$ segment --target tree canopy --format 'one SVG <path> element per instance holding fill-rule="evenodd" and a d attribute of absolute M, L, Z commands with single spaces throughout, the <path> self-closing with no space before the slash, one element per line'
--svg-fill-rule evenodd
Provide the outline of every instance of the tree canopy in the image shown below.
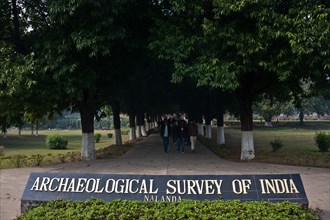
<path fill-rule="evenodd" d="M 224 113 L 223 94 L 233 94 L 239 102 L 242 131 L 250 137 L 241 143 L 249 143 L 242 148 L 242 159 L 253 159 L 254 155 L 253 139 L 249 132 L 253 131 L 252 114 L 252 104 L 260 95 L 279 98 L 285 96 L 282 91 L 289 91 L 297 98 L 301 92 L 301 84 L 306 82 L 311 85 L 311 91 L 326 96 L 329 92 L 330 49 L 328 45 L 330 38 L 330 7 L 328 1 L 316 0 L 312 1 L 302 0 L 242 0 L 234 1 L 224 0 L 204 1 L 166 0 L 162 1 L 144 0 L 107 1 L 103 0 L 62 1 L 58 0 L 2 0 L 0 4 L 0 28 L 1 33 L 0 56 L 0 120 L 6 124 L 8 117 L 17 122 L 25 113 L 33 122 L 44 115 L 67 109 L 81 112 L 83 139 L 83 158 L 93 159 L 95 147 L 93 138 L 94 126 L 94 118 L 102 107 L 115 101 L 120 104 L 125 112 L 134 114 L 158 112 L 187 107 L 193 117 L 217 115 L 217 111 Z M 190 104 L 195 100 L 200 103 L 194 107 Z M 174 86 L 169 83 L 171 77 L 171 82 L 182 83 Z"/>
<path fill-rule="evenodd" d="M 237 95 L 240 105 L 240 118 L 242 126 L 242 131 L 252 131 L 252 104 L 259 95 L 270 92 L 281 84 L 294 85 L 299 84 L 299 80 L 306 79 L 322 84 L 329 84 L 329 50 L 328 43 L 330 38 L 329 33 L 330 28 L 329 5 L 321 1 L 314 1 L 296 0 L 290 1 L 262 0 L 247 0 L 231 1 L 227 0 L 207 1 L 181 1 L 173 0 L 164 2 L 164 19 L 160 20 L 157 32 L 159 37 L 149 46 L 156 52 L 160 58 L 171 60 L 174 66 L 173 81 L 181 82 L 186 78 L 192 78 L 197 80 L 197 86 L 204 85 L 234 91 Z M 250 142 L 244 151 L 242 144 L 242 153 L 241 159 L 254 159 L 254 149 L 253 140 L 242 140 L 242 143 Z"/>

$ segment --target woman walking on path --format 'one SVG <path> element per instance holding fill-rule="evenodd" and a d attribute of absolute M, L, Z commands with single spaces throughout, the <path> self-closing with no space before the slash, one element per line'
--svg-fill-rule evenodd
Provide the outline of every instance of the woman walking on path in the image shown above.
<path fill-rule="evenodd" d="M 198 127 L 194 120 L 189 123 L 188 133 L 190 137 L 191 148 L 192 152 L 195 152 L 195 147 L 198 130 Z"/>

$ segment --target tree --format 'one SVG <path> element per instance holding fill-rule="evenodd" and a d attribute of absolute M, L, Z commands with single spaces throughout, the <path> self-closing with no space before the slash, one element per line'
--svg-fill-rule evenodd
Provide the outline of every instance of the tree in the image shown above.
<path fill-rule="evenodd" d="M 261 100 L 256 102 L 253 107 L 254 110 L 253 111 L 261 116 L 262 116 L 265 121 L 265 126 L 268 127 L 272 127 L 272 120 L 273 116 L 281 114 L 282 107 L 284 103 L 279 101 L 275 99 L 271 99 L 264 97 Z"/>
<path fill-rule="evenodd" d="M 126 29 L 123 25 L 122 15 L 132 1 L 91 1 L 85 0 L 77 2 L 73 1 L 62 2 L 62 1 L 53 0 L 46 2 L 48 10 L 48 17 L 49 25 L 41 31 L 37 32 L 40 43 L 35 45 L 38 63 L 48 77 L 52 79 L 52 90 L 53 94 L 51 97 L 53 103 L 61 103 L 63 108 L 65 107 L 74 111 L 79 111 L 81 116 L 82 132 L 82 158 L 88 160 L 95 159 L 94 126 L 94 117 L 102 106 L 106 105 L 107 97 L 103 93 L 104 89 L 98 85 L 101 81 L 110 82 L 112 73 L 109 67 L 112 60 L 113 50 L 113 46 L 125 39 L 126 35 Z"/>
<path fill-rule="evenodd" d="M 159 21 L 158 38 L 150 45 L 158 54 L 160 58 L 171 60 L 174 64 L 173 81 L 180 82 L 186 77 L 197 79 L 197 86 L 204 85 L 234 91 L 239 102 L 242 137 L 241 160 L 252 160 L 255 156 L 254 150 L 253 135 L 252 104 L 259 95 L 272 91 L 281 83 L 295 83 L 297 79 L 301 79 L 308 76 L 312 80 L 316 80 L 325 73 L 321 69 L 329 70 L 329 47 L 325 46 L 329 39 L 329 7 L 322 5 L 322 1 L 316 1 L 308 2 L 303 0 L 299 1 L 275 1 L 271 0 L 261 1 L 250 1 L 242 0 L 233 2 L 228 0 L 208 1 L 175 1 L 164 2 L 164 18 Z M 299 71 L 302 64 L 305 71 Z"/>
<path fill-rule="evenodd" d="M 1 7 L 0 26 L 1 30 L 0 45 L 0 88 L 1 86 L 0 99 L 1 117 L 5 117 L 9 124 L 14 124 L 21 128 L 23 121 L 23 114 L 33 115 L 34 120 L 39 117 L 40 118 L 45 114 L 50 115 L 57 110 L 49 101 L 48 96 L 51 92 L 48 93 L 45 89 L 49 81 L 45 77 L 35 61 L 35 53 L 33 50 L 33 45 L 35 41 L 32 29 L 36 32 L 45 26 L 47 26 L 45 5 L 43 1 L 19 0 L 1 1 Z"/>

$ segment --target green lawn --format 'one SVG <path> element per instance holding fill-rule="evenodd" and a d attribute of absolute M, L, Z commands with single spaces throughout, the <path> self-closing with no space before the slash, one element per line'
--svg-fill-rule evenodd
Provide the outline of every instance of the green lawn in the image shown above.
<path fill-rule="evenodd" d="M 256 162 L 263 162 L 281 164 L 322 167 L 330 168 L 330 152 L 323 153 L 319 152 L 315 144 L 314 139 L 316 132 L 330 132 L 330 122 L 306 122 L 306 125 L 302 127 L 296 122 L 286 122 L 274 123 L 274 127 L 270 128 L 263 127 L 263 123 L 255 122 L 254 134 Z M 34 166 L 37 162 L 31 158 L 37 155 L 41 155 L 45 157 L 42 162 L 43 165 L 67 161 L 74 161 L 79 160 L 82 140 L 81 134 L 81 130 L 43 130 L 39 131 L 39 136 L 31 135 L 31 131 L 24 131 L 21 136 L 18 136 L 18 132 L 10 130 L 7 134 L 7 138 L 1 138 L 1 142 L 5 147 L 5 156 L 0 159 L 0 168 L 6 168 L 15 167 L 21 158 L 17 158 L 16 155 L 23 155 L 29 157 L 29 162 L 25 162 L 25 166 Z M 226 159 L 239 161 L 240 157 L 241 133 L 239 126 L 229 126 L 225 128 L 225 135 L 226 141 L 225 148 L 230 151 L 218 151 L 224 148 L 212 144 L 208 144 L 216 154 Z M 46 147 L 46 136 L 55 134 L 59 134 L 65 137 L 68 141 L 68 150 L 51 150 Z M 103 149 L 113 144 L 113 138 L 108 138 L 106 134 L 112 131 L 98 130 L 94 132 L 102 134 L 100 142 L 96 144 L 96 150 Z M 284 146 L 277 152 L 273 152 L 269 143 L 278 137 L 282 142 Z M 123 135 L 123 142 L 127 141 L 129 135 Z M 213 137 L 215 140 L 215 127 Z"/>
<path fill-rule="evenodd" d="M 256 157 L 254 161 L 265 162 L 280 164 L 297 165 L 306 166 L 325 167 L 330 168 L 330 152 L 323 153 L 319 152 L 314 140 L 316 132 L 323 132 L 330 133 L 330 122 L 306 122 L 305 126 L 301 126 L 296 122 L 281 122 L 279 123 L 274 123 L 274 127 L 270 128 L 264 127 L 262 123 L 255 123 L 255 127 L 253 132 L 255 145 L 255 153 Z M 220 155 L 223 157 L 232 160 L 239 161 L 240 157 L 241 139 L 241 134 L 240 127 L 236 126 L 232 126 L 228 127 L 225 127 L 225 136 L 226 142 L 225 146 L 230 152 L 227 156 Z M 283 146 L 278 152 L 272 152 L 272 148 L 270 144 L 275 138 L 279 138 L 283 142 Z M 214 141 L 215 139 L 215 129 L 213 133 Z M 216 149 L 212 150 L 217 153 Z"/>
<path fill-rule="evenodd" d="M 23 131 L 21 136 L 18 135 L 18 131 L 10 130 L 6 135 L 7 137 L 1 139 L 1 143 L 5 146 L 5 156 L 9 156 L 22 153 L 22 151 L 25 155 L 40 154 L 45 155 L 49 153 L 64 153 L 70 151 L 81 151 L 82 135 L 81 130 L 40 130 L 38 136 L 31 135 L 31 131 Z M 58 133 L 68 140 L 68 149 L 64 150 L 50 150 L 46 145 L 46 139 L 48 135 L 53 135 Z M 103 148 L 113 144 L 113 138 L 108 138 L 106 133 L 110 133 L 113 131 L 100 130 L 96 130 L 95 133 L 101 133 L 102 135 L 100 142 L 95 144 L 97 149 Z"/>
<path fill-rule="evenodd" d="M 4 156 L 0 158 L 0 168 L 8 168 L 24 166 L 33 166 L 37 164 L 36 157 L 42 158 L 42 165 L 52 164 L 54 163 L 75 161 L 79 161 L 82 141 L 82 135 L 81 130 L 39 130 L 39 136 L 31 135 L 31 131 L 23 131 L 21 135 L 18 135 L 18 130 L 9 130 L 5 137 L 1 136 L 1 140 L 0 145 L 5 146 L 5 152 Z M 53 135 L 58 134 L 68 140 L 68 149 L 62 150 L 51 150 L 46 145 L 46 139 L 48 135 Z M 95 144 L 97 150 L 103 149 L 113 144 L 114 138 L 107 138 L 107 134 L 113 132 L 108 130 L 96 130 L 95 133 L 101 133 L 101 138 L 99 142 Z M 123 142 L 128 141 L 128 135 L 123 135 Z"/>

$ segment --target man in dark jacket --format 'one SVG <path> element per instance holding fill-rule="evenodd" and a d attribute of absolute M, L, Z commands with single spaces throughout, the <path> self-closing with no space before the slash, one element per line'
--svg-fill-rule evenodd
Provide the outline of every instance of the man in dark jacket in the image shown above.
<path fill-rule="evenodd" d="M 171 132 L 170 128 L 171 129 L 168 118 L 167 119 L 166 115 L 161 123 L 161 125 L 160 134 L 163 141 L 164 151 L 166 153 L 168 152 L 169 138 Z"/>

